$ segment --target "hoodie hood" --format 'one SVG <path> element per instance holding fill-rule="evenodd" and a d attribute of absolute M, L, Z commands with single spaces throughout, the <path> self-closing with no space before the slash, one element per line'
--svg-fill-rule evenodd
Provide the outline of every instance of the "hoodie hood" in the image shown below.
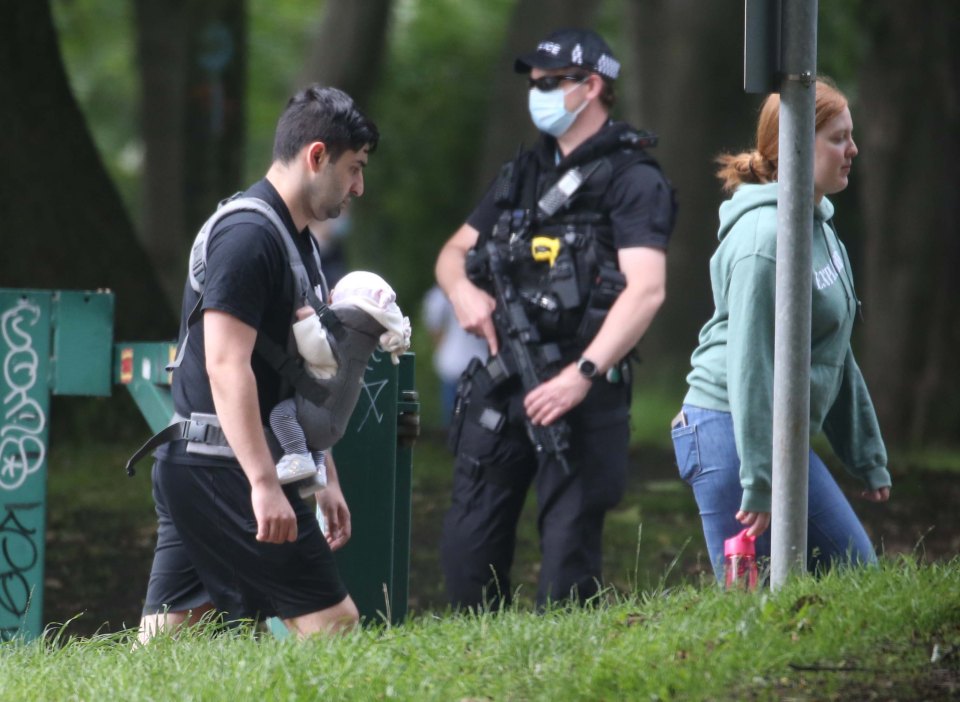
<path fill-rule="evenodd" d="M 779 186 L 777 182 L 765 184 L 744 184 L 739 186 L 731 198 L 720 205 L 719 212 L 720 225 L 718 233 L 718 238 L 721 242 L 738 221 L 746 214 L 758 208 L 771 206 L 776 208 Z M 835 207 L 825 196 L 814 208 L 814 216 L 816 220 L 825 221 L 833 217 Z"/>

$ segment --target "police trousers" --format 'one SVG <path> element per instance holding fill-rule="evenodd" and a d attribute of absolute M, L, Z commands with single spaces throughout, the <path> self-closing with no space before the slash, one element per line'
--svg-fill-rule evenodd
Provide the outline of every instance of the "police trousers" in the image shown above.
<path fill-rule="evenodd" d="M 536 601 L 539 608 L 550 602 L 569 600 L 585 602 L 601 588 L 602 536 L 606 512 L 622 499 L 625 487 L 629 432 L 630 385 L 597 379 L 583 402 L 564 416 L 571 429 L 567 459 L 571 470 L 567 474 L 554 460 L 539 458 L 524 426 L 523 393 L 519 387 L 503 399 L 490 398 L 482 384 L 473 383 L 469 403 L 483 403 L 504 414 L 503 426 L 493 427 L 462 418 L 450 428 L 455 460 L 451 507 L 445 517 L 441 539 L 441 561 L 448 598 L 455 608 L 497 608 L 510 603 L 513 595 L 510 573 L 514 558 L 517 525 L 530 485 L 534 486 L 538 506 L 537 523 L 540 537 L 541 563 Z"/>

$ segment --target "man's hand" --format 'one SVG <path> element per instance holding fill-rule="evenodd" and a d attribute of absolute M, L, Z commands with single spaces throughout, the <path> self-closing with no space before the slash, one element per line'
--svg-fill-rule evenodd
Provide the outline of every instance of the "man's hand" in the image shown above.
<path fill-rule="evenodd" d="M 326 488 L 316 493 L 316 498 L 326 521 L 328 530 L 326 535 L 327 541 L 334 552 L 343 546 L 349 541 L 352 532 L 351 517 L 349 510 L 339 484 L 329 482 Z"/>
<path fill-rule="evenodd" d="M 251 489 L 251 498 L 254 514 L 257 524 L 257 540 L 262 542 L 279 544 L 290 541 L 295 541 L 297 537 L 297 523 L 294 511 L 277 481 L 268 482 L 258 485 L 253 485 Z"/>
<path fill-rule="evenodd" d="M 575 364 L 570 364 L 555 377 L 541 384 L 528 393 L 524 400 L 525 409 L 533 424 L 548 426 L 580 403 L 586 397 L 592 382 L 581 375 Z"/>

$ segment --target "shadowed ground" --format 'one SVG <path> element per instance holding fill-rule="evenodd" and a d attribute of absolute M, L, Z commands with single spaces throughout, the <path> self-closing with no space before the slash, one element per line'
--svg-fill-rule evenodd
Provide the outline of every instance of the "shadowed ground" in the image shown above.
<path fill-rule="evenodd" d="M 84 636 L 133 626 L 137 624 L 151 559 L 155 528 L 147 465 L 132 480 L 125 477 L 122 466 L 133 446 L 101 447 L 70 451 L 56 449 L 51 457 L 49 484 L 45 621 L 61 623 L 82 613 L 68 628 L 71 633 Z M 663 584 L 710 579 L 698 515 L 689 489 L 676 476 L 673 456 L 660 448 L 642 446 L 634 451 L 626 499 L 609 515 L 605 537 L 605 577 L 614 588 L 648 590 Z M 893 497 L 887 505 L 875 505 L 855 498 L 858 485 L 841 475 L 841 482 L 875 542 L 888 554 L 914 553 L 925 561 L 946 560 L 960 552 L 960 535 L 954 510 L 960 502 L 960 475 L 895 465 Z M 451 461 L 436 433 L 422 436 L 414 450 L 413 524 L 409 606 L 413 613 L 446 608 L 437 554 L 441 522 L 448 503 Z M 531 500 L 522 519 L 513 577 L 520 604 L 531 602 L 538 571 L 536 533 Z"/>

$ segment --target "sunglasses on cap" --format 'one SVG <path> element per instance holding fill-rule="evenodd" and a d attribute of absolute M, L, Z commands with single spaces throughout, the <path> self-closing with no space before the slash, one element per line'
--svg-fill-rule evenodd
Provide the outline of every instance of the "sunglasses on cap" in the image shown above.
<path fill-rule="evenodd" d="M 548 92 L 557 89 L 562 81 L 570 81 L 578 83 L 582 83 L 589 79 L 590 74 L 566 74 L 564 75 L 547 75 L 536 78 L 528 78 L 528 84 L 531 89 L 535 88 L 541 91 Z"/>

